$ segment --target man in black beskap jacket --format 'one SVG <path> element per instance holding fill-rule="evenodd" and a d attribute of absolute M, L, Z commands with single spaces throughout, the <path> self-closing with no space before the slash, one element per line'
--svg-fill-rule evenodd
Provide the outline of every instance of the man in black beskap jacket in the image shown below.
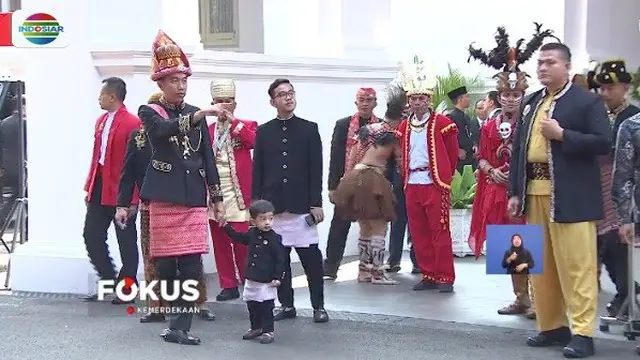
<path fill-rule="evenodd" d="M 345 172 L 346 159 L 355 141 L 355 134 L 362 126 L 380 121 L 372 112 L 377 105 L 376 92 L 371 88 L 362 88 L 357 91 L 355 103 L 357 110 L 355 114 L 338 120 L 335 125 L 331 143 L 331 147 L 328 180 L 329 199 L 333 204 L 333 194 Z M 344 254 L 347 239 L 350 228 L 351 221 L 342 219 L 335 211 L 331 222 L 326 249 L 326 259 L 324 265 L 324 276 L 330 279 L 335 279 Z"/>
<path fill-rule="evenodd" d="M 308 282 L 315 322 L 325 322 L 329 319 L 324 307 L 324 287 L 322 254 L 318 246 L 319 238 L 317 226 L 324 218 L 322 207 L 322 143 L 317 124 L 296 116 L 294 112 L 296 105 L 296 94 L 293 86 L 288 79 L 277 79 L 270 86 L 268 90 L 271 105 L 277 110 L 277 117 L 258 127 L 256 133 L 254 144 L 252 179 L 252 200 L 264 199 L 272 203 L 275 207 L 273 229 L 281 236 L 286 255 L 286 275 L 278 290 L 278 298 L 282 306 L 274 311 L 274 321 L 297 317 L 294 305 L 294 293 L 291 281 L 290 252 L 295 249 L 305 270 Z"/>
<path fill-rule="evenodd" d="M 511 216 L 525 215 L 527 224 L 540 225 L 543 230 L 543 268 L 541 274 L 532 276 L 533 293 L 536 300 L 538 335 L 528 338 L 527 345 L 534 347 L 565 345 L 564 357 L 583 358 L 595 354 L 593 339 L 595 327 L 598 294 L 596 268 L 596 221 L 603 217 L 599 156 L 610 153 L 612 132 L 602 98 L 570 82 L 571 54 L 568 47 L 559 43 L 549 43 L 541 46 L 538 61 L 538 78 L 545 87 L 524 99 L 522 106 L 522 114 L 516 128 L 509 178 L 510 197 L 508 207 Z M 571 329 L 566 315 L 570 317 Z"/>

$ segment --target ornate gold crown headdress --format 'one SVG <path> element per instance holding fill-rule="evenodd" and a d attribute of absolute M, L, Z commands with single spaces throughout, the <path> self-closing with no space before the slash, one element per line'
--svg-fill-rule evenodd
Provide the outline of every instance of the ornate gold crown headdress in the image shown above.
<path fill-rule="evenodd" d="M 425 67 L 424 62 L 415 54 L 412 65 L 408 66 L 402 63 L 399 64 L 400 72 L 400 78 L 404 89 L 407 93 L 408 96 L 418 94 L 433 95 L 437 82 L 432 64 L 427 70 Z"/>

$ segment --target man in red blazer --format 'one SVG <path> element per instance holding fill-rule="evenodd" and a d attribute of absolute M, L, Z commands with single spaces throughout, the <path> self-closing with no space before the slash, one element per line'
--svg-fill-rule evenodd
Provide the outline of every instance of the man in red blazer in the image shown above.
<path fill-rule="evenodd" d="M 218 117 L 216 122 L 209 125 L 209 129 L 223 196 L 227 222 L 238 232 L 247 232 L 249 225 L 249 215 L 248 210 L 251 199 L 251 179 L 252 163 L 251 152 L 253 148 L 257 122 L 237 119 L 232 116 Z M 210 219 L 210 227 L 213 244 L 213 250 L 220 284 L 222 291 L 216 296 L 216 301 L 225 301 L 239 298 L 237 271 L 240 282 L 244 282 L 244 264 L 247 254 L 247 247 L 231 240 L 216 221 Z M 213 104 L 223 104 L 226 110 L 232 115 L 236 107 L 235 97 L 236 93 L 234 81 L 226 79 L 211 81 L 210 88 Z"/>
<path fill-rule="evenodd" d="M 127 110 L 123 103 L 126 96 L 126 84 L 122 79 L 113 77 L 104 80 L 99 97 L 99 104 L 106 112 L 96 120 L 93 153 L 89 173 L 84 187 L 85 193 L 86 214 L 83 235 L 89 258 L 101 279 L 111 279 L 136 278 L 139 259 L 137 244 L 136 216 L 131 216 L 124 227 L 115 226 L 123 266 L 117 276 L 116 271 L 107 247 L 107 231 L 113 221 L 116 210 L 118 186 L 127 145 L 130 134 L 141 126 L 139 118 Z M 131 207 L 134 212 L 137 210 L 138 194 L 136 189 L 133 194 Z M 95 300 L 98 295 L 90 295 L 85 300 Z M 116 298 L 111 303 L 118 304 L 123 302 Z"/>
<path fill-rule="evenodd" d="M 409 229 L 412 237 L 416 257 L 423 279 L 412 288 L 417 291 L 435 289 L 445 293 L 452 292 L 455 277 L 452 248 L 452 242 L 449 224 L 450 186 L 458 161 L 458 130 L 455 123 L 443 115 L 435 114 L 430 105 L 435 82 L 419 72 L 419 68 L 411 75 L 404 72 L 404 88 L 407 92 L 411 113 L 410 117 L 399 125 L 398 129 L 401 133 L 402 165 L 402 175 L 405 186 L 406 205 Z"/>

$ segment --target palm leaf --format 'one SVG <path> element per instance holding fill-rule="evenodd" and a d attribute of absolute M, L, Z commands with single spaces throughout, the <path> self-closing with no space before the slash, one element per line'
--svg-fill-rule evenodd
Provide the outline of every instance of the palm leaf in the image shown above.
<path fill-rule="evenodd" d="M 445 102 L 448 108 L 454 107 L 449 97 L 448 99 L 447 93 L 461 86 L 466 86 L 468 91 L 472 96 L 484 89 L 484 80 L 479 76 L 472 77 L 464 76 L 460 70 L 452 68 L 450 64 L 447 64 L 448 72 L 445 74 L 436 76 L 436 86 L 430 102 L 435 106 Z M 470 117 L 475 117 L 474 113 L 475 107 L 471 106 L 467 112 Z M 472 102 L 477 100 L 479 99 L 472 99 Z"/>

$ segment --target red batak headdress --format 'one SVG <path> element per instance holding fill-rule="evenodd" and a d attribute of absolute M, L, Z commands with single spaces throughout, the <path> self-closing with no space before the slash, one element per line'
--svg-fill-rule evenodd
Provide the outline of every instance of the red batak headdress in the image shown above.
<path fill-rule="evenodd" d="M 375 89 L 371 88 L 360 88 L 357 93 L 356 96 L 357 99 L 362 98 L 374 98 L 374 100 L 377 96 Z"/>
<path fill-rule="evenodd" d="M 181 73 L 190 76 L 192 72 L 188 58 L 186 56 L 179 46 L 165 33 L 161 30 L 159 30 L 152 44 L 152 55 L 151 78 L 153 81 L 157 81 L 166 76 L 178 73 Z"/>
<path fill-rule="evenodd" d="M 509 41 L 509 36 L 504 27 L 499 27 L 495 36 L 496 47 L 487 54 L 483 49 L 475 49 L 472 43 L 468 49 L 470 55 L 468 61 L 469 63 L 472 58 L 478 60 L 486 66 L 502 71 L 494 76 L 497 80 L 497 90 L 501 92 L 504 91 L 515 90 L 524 91 L 528 88 L 527 79 L 528 75 L 519 69 L 519 66 L 529 60 L 532 56 L 543 44 L 545 38 L 550 37 L 560 41 L 557 37 L 554 36 L 552 30 L 547 30 L 541 31 L 542 24 L 534 23 L 536 28 L 533 38 L 524 46 L 525 39 L 518 39 L 515 47 L 511 47 Z"/>

